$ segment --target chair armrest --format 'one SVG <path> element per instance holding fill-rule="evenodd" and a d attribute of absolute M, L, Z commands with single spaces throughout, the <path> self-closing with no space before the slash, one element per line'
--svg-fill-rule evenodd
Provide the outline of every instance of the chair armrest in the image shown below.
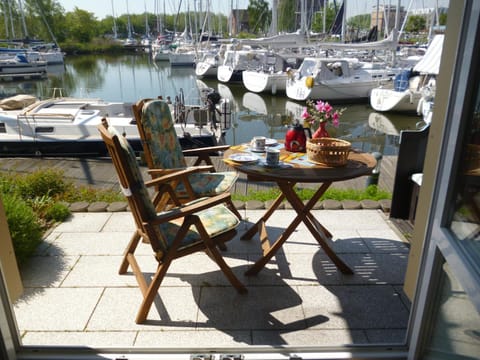
<path fill-rule="evenodd" d="M 182 218 L 188 215 L 193 214 L 200 211 L 222 203 L 226 204 L 231 201 L 230 193 L 224 193 L 219 195 L 211 197 L 199 199 L 185 205 L 178 207 L 159 213 L 155 219 L 154 219 L 153 223 L 161 223 L 179 218 Z"/>
<path fill-rule="evenodd" d="M 217 146 L 205 147 L 190 149 L 186 149 L 182 151 L 185 157 L 186 156 L 196 156 L 194 155 L 209 153 L 217 151 L 224 151 L 229 149 L 231 145 L 219 145 Z"/>
<path fill-rule="evenodd" d="M 152 178 L 162 177 L 169 176 L 171 180 L 171 176 L 185 176 L 193 173 L 202 172 L 211 172 L 215 168 L 210 165 L 205 165 L 203 166 L 194 166 L 185 168 L 163 169 L 149 169 L 148 172 Z"/>
<path fill-rule="evenodd" d="M 153 177 L 152 180 L 146 181 L 145 184 L 148 187 L 158 185 L 164 183 L 174 181 L 174 180 L 179 181 L 184 181 L 187 179 L 187 175 L 197 172 L 193 169 L 181 168 L 183 169 L 177 169 L 174 171 L 170 171 L 170 170 L 165 173 L 160 171 L 158 176 Z M 162 169 L 157 169 L 160 170 Z"/>

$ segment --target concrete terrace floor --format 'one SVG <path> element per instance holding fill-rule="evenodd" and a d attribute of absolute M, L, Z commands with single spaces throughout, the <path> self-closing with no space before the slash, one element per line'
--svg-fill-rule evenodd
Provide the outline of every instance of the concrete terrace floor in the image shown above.
<path fill-rule="evenodd" d="M 228 244 L 228 250 L 222 255 L 249 289 L 248 295 L 239 295 L 229 284 L 214 262 L 202 253 L 179 259 L 171 266 L 145 324 L 137 325 L 134 321 L 142 296 L 132 272 L 122 275 L 117 274 L 124 249 L 134 229 L 130 212 L 74 213 L 70 220 L 54 228 L 30 262 L 21 269 L 25 292 L 13 305 L 23 345 L 73 345 L 105 347 L 203 348 L 265 346 L 338 346 L 354 344 L 401 343 L 406 333 L 410 303 L 402 291 L 409 246 L 381 210 L 313 210 L 314 215 L 334 234 L 333 247 L 354 270 L 355 275 L 341 275 L 302 223 L 279 252 L 257 276 L 247 277 L 242 274 L 261 252 L 258 236 L 249 241 L 240 241 L 240 234 L 263 214 L 263 210 L 240 210 L 245 219 L 238 229 L 238 236 Z M 274 213 L 268 229 L 273 238 L 294 216 L 293 210 L 281 210 Z M 139 262 L 149 276 L 153 274 L 156 264 L 148 244 L 141 243 L 137 251 Z"/>

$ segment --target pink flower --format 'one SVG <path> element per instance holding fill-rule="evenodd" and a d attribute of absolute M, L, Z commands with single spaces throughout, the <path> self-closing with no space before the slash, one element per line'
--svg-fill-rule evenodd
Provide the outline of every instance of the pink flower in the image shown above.
<path fill-rule="evenodd" d="M 325 103 L 319 100 L 319 102 L 318 100 L 315 106 L 316 110 L 320 112 L 324 112 L 325 107 Z"/>
<path fill-rule="evenodd" d="M 335 111 L 332 117 L 332 122 L 333 126 L 338 127 L 339 125 L 339 121 L 340 115 L 338 111 Z"/>
<path fill-rule="evenodd" d="M 333 109 L 333 108 L 328 102 L 327 103 L 326 102 L 324 106 L 324 110 L 328 115 Z"/>
<path fill-rule="evenodd" d="M 301 115 L 301 116 L 303 119 L 307 119 L 311 116 L 310 115 L 308 112 L 308 108 L 305 107 L 303 110 L 302 114 Z"/>
<path fill-rule="evenodd" d="M 333 126 L 338 127 L 340 118 L 346 108 L 336 110 L 327 102 L 319 100 L 315 102 L 311 100 L 307 100 L 307 106 L 303 110 L 302 115 L 301 113 L 302 118 L 310 123 L 310 125 L 314 126 L 319 123 L 327 122 L 331 122 Z"/>

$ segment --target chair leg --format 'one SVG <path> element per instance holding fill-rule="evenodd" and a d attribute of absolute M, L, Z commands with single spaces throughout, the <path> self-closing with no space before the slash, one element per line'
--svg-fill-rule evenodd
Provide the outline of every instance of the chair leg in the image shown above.
<path fill-rule="evenodd" d="M 206 250 L 207 254 L 216 262 L 231 284 L 233 286 L 234 286 L 239 293 L 244 294 L 248 292 L 247 288 L 244 285 L 237 277 L 232 270 L 225 261 L 222 256 L 215 247 L 208 246 Z"/>
<path fill-rule="evenodd" d="M 172 260 L 167 260 L 158 266 L 157 271 L 151 281 L 145 294 L 141 305 L 137 314 L 136 321 L 137 325 L 142 323 L 146 320 L 149 311 L 154 300 L 158 293 L 159 288 L 161 284 L 169 266 Z"/>
<path fill-rule="evenodd" d="M 128 258 L 128 254 L 133 254 L 135 251 L 141 238 L 141 237 L 138 231 L 134 231 L 136 232 L 132 235 L 130 242 L 125 250 L 122 262 L 118 272 L 120 273 L 118 274 L 125 274 L 129 266 Z"/>
<path fill-rule="evenodd" d="M 232 201 L 230 200 L 229 202 L 228 200 L 226 204 L 230 211 L 232 211 L 239 220 L 242 220 L 242 216 L 241 215 L 234 205 Z"/>

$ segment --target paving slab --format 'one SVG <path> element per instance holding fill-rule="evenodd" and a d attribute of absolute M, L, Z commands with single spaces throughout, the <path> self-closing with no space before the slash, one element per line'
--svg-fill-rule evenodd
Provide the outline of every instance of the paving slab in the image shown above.
<path fill-rule="evenodd" d="M 49 233 L 30 261 L 21 270 L 26 293 L 13 305 L 23 344 L 134 347 L 188 347 L 192 348 L 270 346 L 341 346 L 354 344 L 403 342 L 411 304 L 402 289 L 409 248 L 408 243 L 393 228 L 382 210 L 314 210 L 315 217 L 334 235 L 329 243 L 344 261 L 354 269 L 355 275 L 341 275 L 302 222 L 284 245 L 256 276 L 244 276 L 244 272 L 263 253 L 257 234 L 250 240 L 240 240 L 241 235 L 263 215 L 265 209 L 243 210 L 240 214 L 246 219 L 237 228 L 237 235 L 222 253 L 226 261 L 249 290 L 245 295 L 238 294 L 212 260 L 202 253 L 175 260 L 170 267 L 144 324 L 135 324 L 135 318 L 142 299 L 142 294 L 130 269 L 123 275 L 118 274 L 123 252 L 134 231 L 134 222 L 130 212 L 77 212 Z M 296 215 L 292 210 L 274 211 L 266 225 L 271 239 L 279 237 Z M 139 242 L 136 256 L 147 280 L 153 275 L 157 266 L 149 244 Z"/>

